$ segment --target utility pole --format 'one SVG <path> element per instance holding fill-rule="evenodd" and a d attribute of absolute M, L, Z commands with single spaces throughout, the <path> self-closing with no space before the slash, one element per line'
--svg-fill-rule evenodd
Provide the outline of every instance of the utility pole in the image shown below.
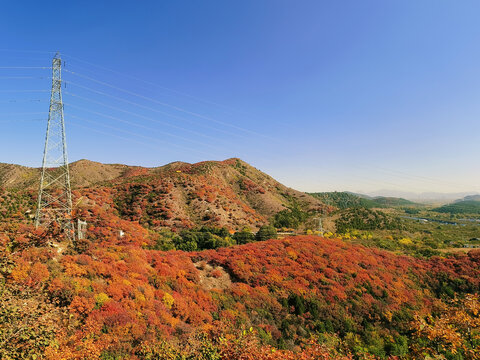
<path fill-rule="evenodd" d="M 322 222 L 323 216 L 321 217 L 316 217 L 312 219 L 317 220 L 318 220 L 318 227 L 317 231 L 318 231 L 320 235 L 318 236 L 323 236 L 324 230 L 323 231 L 323 226 Z"/>
<path fill-rule="evenodd" d="M 70 180 L 68 162 L 63 107 L 61 87 L 62 86 L 61 73 L 61 69 L 62 61 L 58 52 L 52 60 L 52 86 L 48 120 L 45 141 L 39 190 L 37 207 L 35 219 L 35 227 L 41 226 L 47 228 L 51 226 L 55 223 L 63 230 L 67 239 L 73 242 L 75 239 L 75 232 L 74 225 L 72 221 L 72 201 Z"/>
<path fill-rule="evenodd" d="M 85 236 L 87 228 L 87 222 L 82 220 L 78 219 L 77 224 L 77 238 L 78 240 L 82 240 L 85 239 Z"/>
<path fill-rule="evenodd" d="M 322 213 L 320 217 L 315 217 L 314 220 L 318 220 L 318 227 L 317 231 L 319 232 L 320 236 L 323 236 L 324 232 L 323 225 L 323 220 L 325 217 L 326 210 L 324 207 L 322 210 Z M 329 206 L 330 204 L 330 199 L 328 194 L 326 193 L 323 201 L 325 205 Z"/>

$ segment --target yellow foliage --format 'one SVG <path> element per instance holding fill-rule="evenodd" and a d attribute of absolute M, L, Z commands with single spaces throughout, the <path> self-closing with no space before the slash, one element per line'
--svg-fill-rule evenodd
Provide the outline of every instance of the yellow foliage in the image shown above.
<path fill-rule="evenodd" d="M 384 314 L 385 317 L 390 323 L 392 320 L 393 315 L 392 312 L 387 310 Z"/>
<path fill-rule="evenodd" d="M 79 266 L 79 265 L 72 262 L 67 262 L 63 264 L 64 268 L 64 273 L 68 276 L 73 276 L 71 277 L 78 276 L 82 276 L 87 274 L 87 270 L 83 267 Z"/>
<path fill-rule="evenodd" d="M 170 309 L 171 309 L 174 303 L 174 299 L 172 295 L 168 293 L 165 293 L 162 299 L 162 301 L 167 308 Z"/>
<path fill-rule="evenodd" d="M 95 300 L 97 305 L 100 307 L 107 301 L 110 299 L 108 295 L 102 292 L 96 295 L 95 296 Z"/>
<path fill-rule="evenodd" d="M 288 257 L 292 259 L 292 260 L 296 260 L 298 257 L 298 255 L 294 250 L 290 249 L 286 251 L 288 252 L 287 253 Z"/>
<path fill-rule="evenodd" d="M 413 241 L 409 238 L 403 238 L 399 240 L 399 243 L 403 245 L 409 245 L 413 244 Z"/>
<path fill-rule="evenodd" d="M 145 302 L 146 300 L 145 296 L 144 295 L 144 294 L 139 291 L 135 291 L 135 297 L 137 301 L 141 302 Z M 165 299 L 165 296 L 164 297 Z"/>
<path fill-rule="evenodd" d="M 30 265 L 27 263 L 23 262 L 19 262 L 14 270 L 12 270 L 11 275 L 14 280 L 21 283 L 28 277 L 28 272 L 30 269 Z"/>

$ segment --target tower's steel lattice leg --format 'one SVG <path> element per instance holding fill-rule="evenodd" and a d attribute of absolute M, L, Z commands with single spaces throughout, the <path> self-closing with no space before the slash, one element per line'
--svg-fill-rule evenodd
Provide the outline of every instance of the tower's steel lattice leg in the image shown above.
<path fill-rule="evenodd" d="M 48 120 L 46 134 L 37 207 L 35 219 L 35 227 L 41 226 L 47 228 L 51 226 L 55 223 L 63 230 L 67 239 L 73 242 L 75 237 L 74 226 L 72 219 L 72 201 L 66 142 L 61 85 L 62 87 L 61 72 L 62 61 L 58 52 L 52 62 L 52 86 Z"/>

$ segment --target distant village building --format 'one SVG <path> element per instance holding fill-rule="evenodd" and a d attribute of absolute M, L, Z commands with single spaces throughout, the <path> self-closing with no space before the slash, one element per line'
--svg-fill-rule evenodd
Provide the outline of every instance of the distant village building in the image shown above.
<path fill-rule="evenodd" d="M 480 244 L 464 244 L 463 247 L 466 248 L 480 248 Z"/>

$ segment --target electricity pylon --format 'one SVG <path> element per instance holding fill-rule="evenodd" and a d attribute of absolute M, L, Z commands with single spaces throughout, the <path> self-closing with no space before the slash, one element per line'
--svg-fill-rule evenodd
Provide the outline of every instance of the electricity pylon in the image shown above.
<path fill-rule="evenodd" d="M 52 64 L 52 86 L 48 120 L 46 134 L 38 199 L 35 221 L 35 227 L 41 226 L 47 228 L 56 223 L 64 232 L 67 239 L 74 241 L 75 237 L 74 226 L 72 220 L 72 201 L 70 180 L 68 162 L 62 98 L 61 88 L 62 84 L 61 75 L 61 65 L 62 61 L 58 52 L 53 59 Z"/>

